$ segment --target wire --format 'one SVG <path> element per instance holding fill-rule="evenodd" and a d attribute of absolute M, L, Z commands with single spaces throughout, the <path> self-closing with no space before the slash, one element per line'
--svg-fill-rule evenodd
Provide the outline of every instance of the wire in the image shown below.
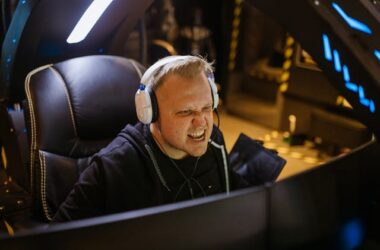
<path fill-rule="evenodd" d="M 220 117 L 217 109 L 214 110 L 214 111 L 216 115 L 218 120 L 217 123 L 217 127 L 219 130 L 220 122 Z"/>
<path fill-rule="evenodd" d="M 146 29 L 145 16 L 142 16 L 139 22 L 139 29 L 140 33 L 139 37 L 140 43 L 140 58 L 141 62 L 145 67 L 147 64 L 147 34 Z"/>
<path fill-rule="evenodd" d="M 220 122 L 220 117 L 217 109 L 214 109 L 214 111 L 217 117 L 217 125 L 216 125 L 219 130 Z M 212 137 L 213 138 L 209 138 L 213 141 L 215 141 L 215 139 L 217 134 L 215 131 L 214 134 Z"/>

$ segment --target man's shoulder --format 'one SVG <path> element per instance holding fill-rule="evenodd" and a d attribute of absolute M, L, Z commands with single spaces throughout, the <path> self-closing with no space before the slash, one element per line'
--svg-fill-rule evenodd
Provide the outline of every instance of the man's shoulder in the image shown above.
<path fill-rule="evenodd" d="M 136 136 L 136 134 L 139 134 L 141 129 L 139 126 L 133 126 L 128 124 L 107 146 L 99 151 L 96 155 L 97 157 L 106 158 L 112 157 L 127 156 L 136 155 L 137 152 L 140 151 L 142 146 L 144 142 L 143 136 Z"/>
<path fill-rule="evenodd" d="M 96 156 L 101 157 L 108 157 L 113 155 L 122 153 L 126 153 L 132 150 L 133 152 L 134 150 L 134 149 L 129 140 L 125 137 L 120 136 L 118 135 L 115 139 L 110 142 L 107 146 L 99 151 L 96 155 Z"/>

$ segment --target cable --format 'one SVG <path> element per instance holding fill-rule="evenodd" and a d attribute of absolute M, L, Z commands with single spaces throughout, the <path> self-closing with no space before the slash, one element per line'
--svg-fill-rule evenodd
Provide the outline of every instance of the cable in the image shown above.
<path fill-rule="evenodd" d="M 217 109 L 214 109 L 214 111 L 217 117 L 217 125 L 216 125 L 218 130 L 219 130 L 220 122 L 220 117 Z M 214 132 L 214 136 L 213 134 L 212 138 L 209 138 L 209 142 L 211 139 L 211 141 L 215 141 L 215 140 L 217 133 L 218 132 Z"/>
<path fill-rule="evenodd" d="M 155 137 L 153 134 L 151 134 L 154 140 L 162 151 L 167 157 L 172 164 L 173 164 L 175 168 L 180 174 L 184 179 L 184 181 L 181 185 L 176 194 L 174 198 L 175 202 L 186 183 L 188 187 L 190 192 L 191 198 L 192 199 L 196 198 L 194 196 L 193 189 L 191 183 L 193 181 L 199 186 L 201 190 L 203 195 L 206 196 L 206 194 L 203 188 L 199 182 L 194 178 L 194 175 L 198 166 L 198 163 L 201 156 L 197 157 L 192 174 L 191 174 L 190 178 L 185 175 L 185 174 L 180 168 L 174 161 L 167 153 L 163 146 L 161 144 Z"/>
<path fill-rule="evenodd" d="M 139 22 L 140 38 L 140 58 L 141 62 L 145 67 L 147 64 L 147 36 L 145 20 L 145 16 L 142 16 Z"/>
<path fill-rule="evenodd" d="M 216 115 L 218 120 L 217 124 L 217 128 L 219 129 L 220 123 L 220 117 L 217 109 L 214 110 L 214 111 Z"/>

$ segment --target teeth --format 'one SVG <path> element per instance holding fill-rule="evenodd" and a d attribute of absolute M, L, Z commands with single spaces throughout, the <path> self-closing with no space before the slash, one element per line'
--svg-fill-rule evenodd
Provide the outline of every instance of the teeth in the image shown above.
<path fill-rule="evenodd" d="M 189 134 L 189 136 L 193 137 L 194 138 L 198 138 L 203 136 L 205 132 L 205 130 L 201 131 Z"/>

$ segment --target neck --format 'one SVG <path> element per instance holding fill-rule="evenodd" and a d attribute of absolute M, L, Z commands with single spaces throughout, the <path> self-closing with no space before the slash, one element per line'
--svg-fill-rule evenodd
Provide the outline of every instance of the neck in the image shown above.
<path fill-rule="evenodd" d="M 161 151 L 169 157 L 177 160 L 185 158 L 185 157 L 189 155 L 187 153 L 180 150 L 174 148 L 166 143 L 157 124 L 156 123 L 152 124 L 154 123 L 150 124 L 150 131 L 152 135 L 153 138 L 160 149 Z"/>

